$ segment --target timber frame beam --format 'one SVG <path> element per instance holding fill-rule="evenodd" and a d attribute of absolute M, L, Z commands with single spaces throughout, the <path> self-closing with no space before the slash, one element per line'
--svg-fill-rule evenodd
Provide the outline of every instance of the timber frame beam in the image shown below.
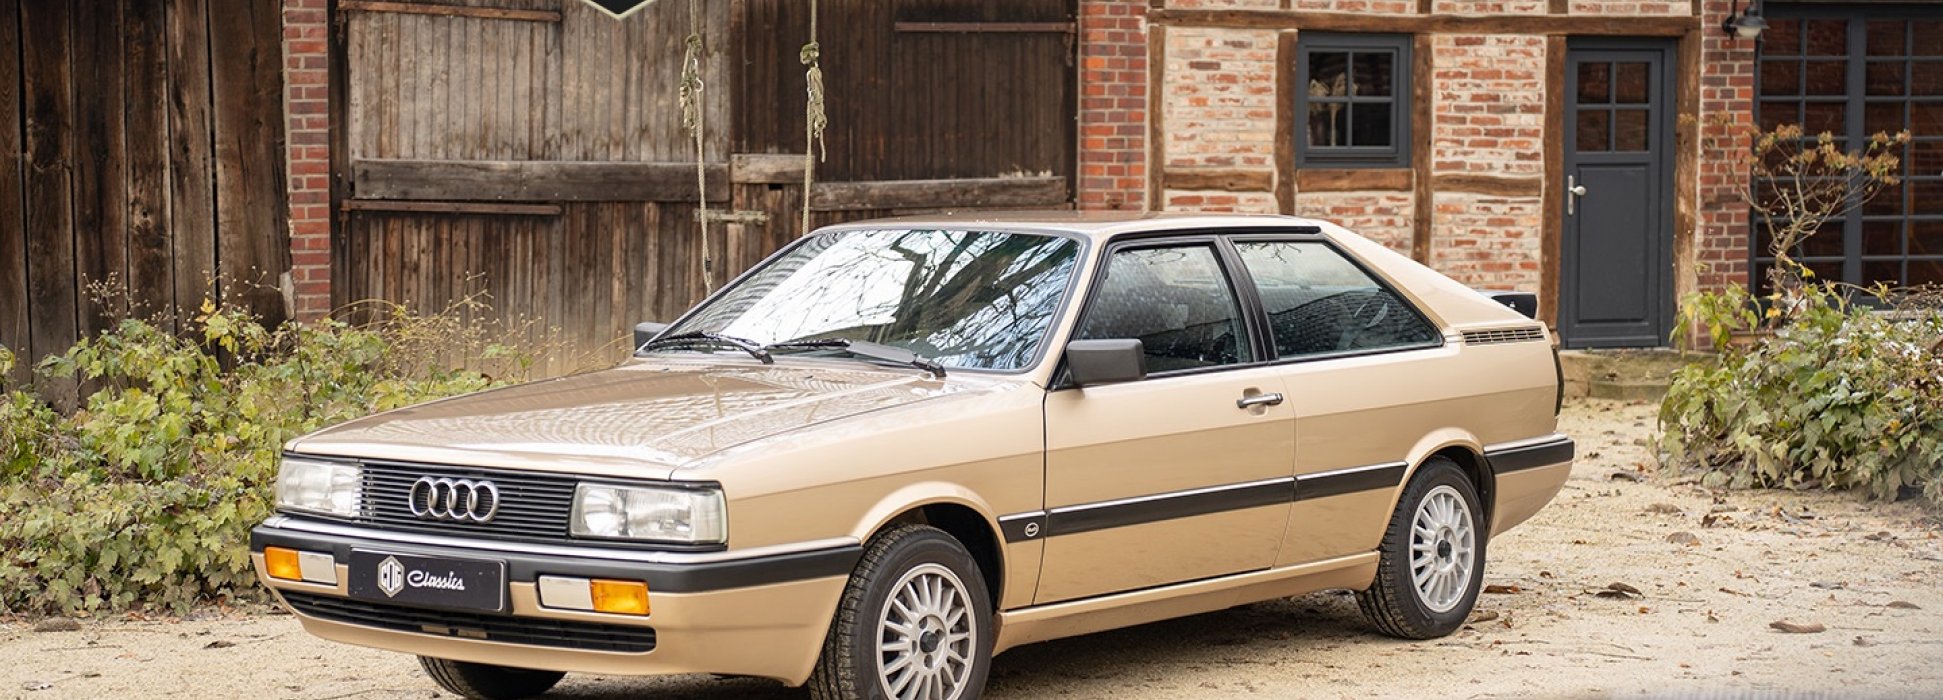
<path fill-rule="evenodd" d="M 1155 9 L 1148 12 L 1148 20 L 1155 25 L 1190 27 L 1421 34 L 1439 33 L 1680 37 L 1700 21 L 1692 16 L 1629 16 L 1601 17 L 1558 15 L 1482 16 L 1441 14 L 1411 15 L 1278 10 Z"/>

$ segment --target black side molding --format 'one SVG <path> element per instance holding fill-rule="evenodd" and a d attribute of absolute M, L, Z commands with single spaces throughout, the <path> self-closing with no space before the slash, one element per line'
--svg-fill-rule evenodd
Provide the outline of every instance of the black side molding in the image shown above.
<path fill-rule="evenodd" d="M 1502 474 L 1563 463 L 1571 461 L 1575 454 L 1575 442 L 1569 438 L 1561 437 L 1556 440 L 1536 444 L 1505 449 L 1487 449 L 1484 456 L 1495 474 Z"/>
<path fill-rule="evenodd" d="M 1296 500 L 1306 500 L 1379 489 L 1395 488 L 1399 486 L 1408 467 L 1405 462 L 1395 463 L 1301 476 L 1297 479 Z"/>

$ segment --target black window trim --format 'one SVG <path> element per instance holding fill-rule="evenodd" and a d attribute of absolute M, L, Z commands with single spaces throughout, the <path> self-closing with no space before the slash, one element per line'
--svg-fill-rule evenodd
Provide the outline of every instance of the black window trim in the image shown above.
<path fill-rule="evenodd" d="M 1148 374 L 1144 381 L 1380 355 L 1438 349 L 1447 345 L 1444 328 L 1429 317 L 1408 296 L 1398 293 L 1391 281 L 1311 225 L 1285 229 L 1245 229 L 1181 232 L 1167 231 L 1126 234 L 1109 239 L 1101 246 L 1100 261 L 1088 282 L 1086 299 L 1074 301 L 1072 331 L 1076 333 L 1090 310 L 1114 254 L 1122 250 L 1202 244 L 1212 246 L 1247 328 L 1247 341 L 1253 344 L 1255 359 L 1245 362 Z M 1253 278 L 1240 257 L 1236 243 L 1297 242 L 1323 244 L 1349 262 L 1434 331 L 1434 342 L 1314 354 L 1290 358 L 1281 358 Z M 1056 349 L 1060 354 L 1047 392 L 1080 389 L 1070 379 L 1062 346 Z"/>
<path fill-rule="evenodd" d="M 1414 83 L 1412 55 L 1414 40 L 1409 34 L 1368 33 L 1303 32 L 1298 35 L 1295 59 L 1294 134 L 1296 166 L 1355 169 L 1408 167 L 1411 159 L 1412 87 Z M 1310 98 L 1307 87 L 1310 81 L 1310 52 L 1318 51 L 1374 52 L 1371 50 L 1388 50 L 1394 52 L 1392 95 L 1382 99 L 1359 99 L 1353 96 L 1337 101 L 1379 105 L 1387 99 L 1391 109 L 1391 145 L 1387 147 L 1366 147 L 1354 146 L 1316 147 L 1310 145 L 1308 131 Z"/>

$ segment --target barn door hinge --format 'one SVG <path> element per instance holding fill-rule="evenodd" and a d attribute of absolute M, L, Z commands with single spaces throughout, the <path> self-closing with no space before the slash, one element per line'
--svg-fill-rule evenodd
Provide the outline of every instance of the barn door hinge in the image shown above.
<path fill-rule="evenodd" d="M 766 212 L 749 210 L 731 211 L 707 210 L 709 211 L 696 213 L 697 220 L 709 223 L 723 223 L 749 225 L 762 225 L 768 223 L 769 216 Z"/>

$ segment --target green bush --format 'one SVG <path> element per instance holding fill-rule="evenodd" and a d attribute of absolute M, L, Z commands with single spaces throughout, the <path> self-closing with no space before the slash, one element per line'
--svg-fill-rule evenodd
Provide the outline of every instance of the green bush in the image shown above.
<path fill-rule="evenodd" d="M 333 320 L 268 328 L 242 311 L 206 304 L 180 337 L 146 320 L 127 320 L 34 368 L 44 381 L 71 380 L 90 390 L 72 415 L 60 415 L 28 390 L 0 385 L 0 613 L 57 613 L 161 607 L 180 611 L 198 603 L 256 596 L 247 550 L 248 529 L 269 514 L 278 453 L 283 442 L 321 426 L 374 412 L 493 386 L 498 381 L 474 367 L 497 367 L 517 378 L 531 366 L 532 353 L 488 342 L 456 313 L 419 317 L 394 309 L 375 322 L 356 326 Z M 0 347 L 0 379 L 8 375 L 17 358 Z"/>
<path fill-rule="evenodd" d="M 1933 308 L 1880 312 L 1845 302 L 1834 285 L 1810 283 L 1794 293 L 1769 298 L 1774 305 L 1761 314 L 1744 288 L 1690 300 L 1683 324 L 1706 323 L 1721 354 L 1677 371 L 1661 410 L 1662 446 L 1672 465 L 1702 470 L 1708 486 L 1852 489 L 1877 498 L 1894 499 L 1906 488 L 1920 489 L 1931 502 L 1943 505 L 1943 315 Z M 1728 342 L 1733 331 L 1772 325 L 1773 333 L 1744 348 Z"/>

